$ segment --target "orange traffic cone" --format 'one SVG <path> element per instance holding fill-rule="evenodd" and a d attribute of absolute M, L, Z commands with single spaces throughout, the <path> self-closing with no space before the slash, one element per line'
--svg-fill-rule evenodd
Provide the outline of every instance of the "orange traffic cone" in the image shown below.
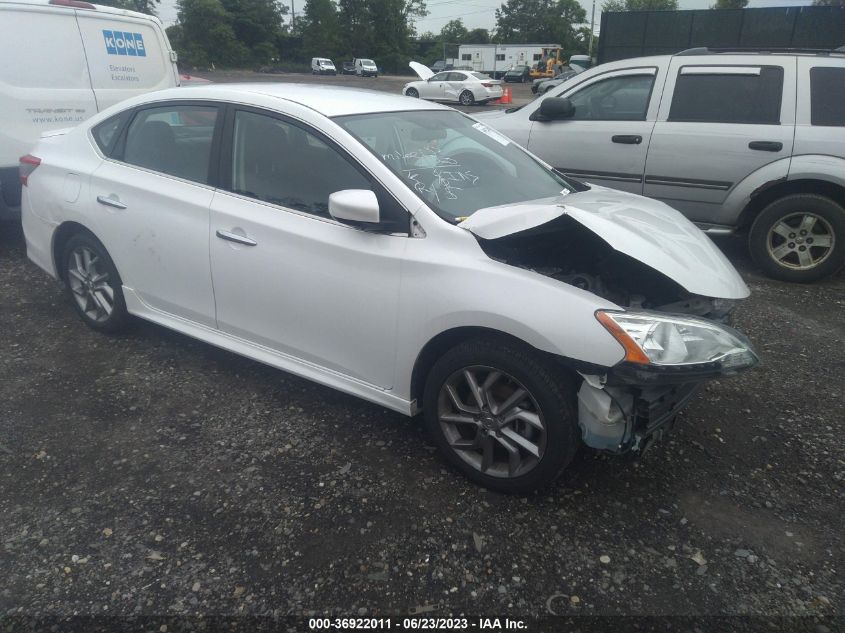
<path fill-rule="evenodd" d="M 512 94 L 510 86 L 505 86 L 503 90 L 503 95 L 499 101 L 499 103 L 504 104 L 512 104 Z"/>

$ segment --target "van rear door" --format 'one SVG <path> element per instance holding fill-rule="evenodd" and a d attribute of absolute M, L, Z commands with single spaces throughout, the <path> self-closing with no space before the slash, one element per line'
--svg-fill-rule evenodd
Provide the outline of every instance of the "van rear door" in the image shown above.
<path fill-rule="evenodd" d="M 20 204 L 20 189 L 17 176 L 18 158 L 27 153 L 43 131 L 73 126 L 95 114 L 97 110 L 88 75 L 85 57 L 73 9 L 45 5 L 0 3 L 0 85 L 0 195 L 7 206 L 16 207 Z"/>
<path fill-rule="evenodd" d="M 99 109 L 103 109 L 130 97 L 178 85 L 178 72 L 172 59 L 168 40 L 156 18 L 126 13 L 117 15 L 102 11 L 91 11 L 79 10 L 77 15 L 93 87 Z"/>

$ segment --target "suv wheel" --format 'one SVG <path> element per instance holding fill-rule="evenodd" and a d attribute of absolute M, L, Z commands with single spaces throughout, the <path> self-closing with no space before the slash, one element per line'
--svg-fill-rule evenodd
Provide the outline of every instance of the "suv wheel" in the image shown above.
<path fill-rule="evenodd" d="M 575 389 L 569 376 L 557 367 L 550 364 L 529 348 L 491 338 L 466 341 L 449 351 L 435 363 L 426 382 L 423 399 L 425 421 L 431 435 L 445 459 L 474 482 L 491 489 L 511 493 L 525 493 L 552 483 L 572 459 L 580 443 L 575 400 Z"/>
<path fill-rule="evenodd" d="M 769 277 L 790 282 L 812 282 L 834 273 L 845 264 L 845 209 L 830 198 L 813 194 L 795 194 L 780 199 L 768 205 L 755 219 L 749 235 L 749 247 L 754 261 Z"/>
<path fill-rule="evenodd" d="M 129 320 L 122 291 L 122 282 L 114 265 L 106 250 L 98 240 L 88 233 L 78 233 L 70 238 L 64 246 L 62 260 L 62 272 L 66 285 L 66 290 L 80 316 L 89 327 L 101 331 L 114 332 L 124 328 Z"/>

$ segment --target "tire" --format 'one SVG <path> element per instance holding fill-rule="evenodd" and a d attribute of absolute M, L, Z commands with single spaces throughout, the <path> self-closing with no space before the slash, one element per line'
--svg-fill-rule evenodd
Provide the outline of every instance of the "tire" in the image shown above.
<path fill-rule="evenodd" d="M 845 209 L 832 199 L 817 194 L 793 194 L 775 201 L 765 207 L 755 220 L 749 233 L 749 247 L 753 260 L 769 277 L 788 282 L 809 283 L 826 277 L 840 270 L 845 264 Z"/>
<path fill-rule="evenodd" d="M 419 98 L 419 94 L 417 90 L 413 88 L 409 88 L 406 92 L 405 95 L 409 97 L 415 98 Z"/>
<path fill-rule="evenodd" d="M 448 351 L 433 366 L 426 380 L 423 398 L 425 425 L 444 459 L 475 483 L 499 492 L 523 494 L 551 484 L 572 460 L 581 443 L 578 430 L 575 388 L 571 377 L 561 369 L 549 363 L 528 347 L 491 337 L 469 340 Z M 494 415 L 490 409 L 482 409 L 472 397 L 465 371 L 469 371 L 483 389 L 493 370 L 502 372 L 484 393 L 500 405 L 505 405 L 518 388 L 527 392 L 503 413 L 535 414 L 532 421 L 519 417 L 509 422 Z M 460 410 L 450 394 L 449 388 L 464 408 Z M 464 421 L 453 421 L 443 416 L 462 416 Z M 519 462 L 509 459 L 515 448 Z M 465 446 L 461 450 L 454 447 L 456 443 Z M 513 443 L 514 434 L 520 443 Z"/>
<path fill-rule="evenodd" d="M 468 90 L 464 90 L 459 96 L 459 102 L 464 106 L 470 106 L 474 104 L 475 100 L 474 96 L 472 92 Z"/>
<path fill-rule="evenodd" d="M 114 264 L 103 245 L 91 233 L 81 232 L 70 237 L 62 250 L 61 267 L 60 272 L 65 283 L 66 291 L 80 317 L 92 329 L 105 332 L 116 332 L 126 328 L 129 323 L 129 316 L 122 291 L 122 282 Z"/>

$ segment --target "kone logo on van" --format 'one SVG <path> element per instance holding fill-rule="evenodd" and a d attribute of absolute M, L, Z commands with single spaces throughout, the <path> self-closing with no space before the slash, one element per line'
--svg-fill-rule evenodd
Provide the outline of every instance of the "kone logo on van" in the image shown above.
<path fill-rule="evenodd" d="M 107 53 L 111 55 L 137 56 L 144 57 L 146 56 L 145 48 L 142 34 L 103 29 L 103 34 Z"/>

